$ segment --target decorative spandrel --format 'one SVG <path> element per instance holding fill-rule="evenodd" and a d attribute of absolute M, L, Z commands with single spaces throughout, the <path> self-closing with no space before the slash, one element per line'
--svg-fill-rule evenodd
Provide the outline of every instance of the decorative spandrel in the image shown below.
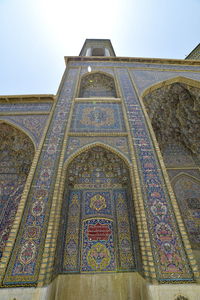
<path fill-rule="evenodd" d="M 139 249 L 137 242 L 137 232 L 135 224 L 131 220 L 135 220 L 133 205 L 131 198 L 129 171 L 122 159 L 115 154 L 107 150 L 100 147 L 94 147 L 76 157 L 69 166 L 67 171 L 66 188 L 63 206 L 63 223 L 61 236 L 64 236 L 63 241 L 63 256 L 61 269 L 63 273 L 78 272 L 108 272 L 137 270 L 137 266 L 136 257 L 139 258 L 139 252 L 136 254 L 134 249 Z M 132 235 L 134 235 L 135 246 L 133 244 Z"/>
<path fill-rule="evenodd" d="M 82 78 L 80 88 L 79 97 L 87 98 L 92 97 L 117 97 L 115 88 L 115 84 L 113 78 L 104 74 L 100 73 L 94 73 L 86 75 Z"/>

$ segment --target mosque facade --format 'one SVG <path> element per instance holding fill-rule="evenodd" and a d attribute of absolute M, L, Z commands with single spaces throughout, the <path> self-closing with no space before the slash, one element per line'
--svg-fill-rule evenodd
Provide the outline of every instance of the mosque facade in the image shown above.
<path fill-rule="evenodd" d="M 200 75 L 199 44 L 185 60 L 120 57 L 116 56 L 110 40 L 86 39 L 79 56 L 65 57 L 66 67 L 57 94 L 0 96 L 0 292 L 0 300 L 63 300 L 95 299 L 136 300 L 200 300 L 200 94 Z"/>

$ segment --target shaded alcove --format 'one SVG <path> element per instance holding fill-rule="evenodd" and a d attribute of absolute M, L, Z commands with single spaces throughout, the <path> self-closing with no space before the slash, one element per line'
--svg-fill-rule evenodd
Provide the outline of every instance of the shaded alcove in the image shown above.
<path fill-rule="evenodd" d="M 5 247 L 15 216 L 21 197 L 24 187 L 31 165 L 35 152 L 33 143 L 29 137 L 25 133 L 9 124 L 2 122 L 0 125 L 0 209 L 0 257 L 1 257 Z"/>
<path fill-rule="evenodd" d="M 200 99 L 200 89 L 195 87 L 189 86 L 184 83 L 176 82 L 162 87 L 145 94 L 144 103 L 149 116 L 158 142 L 161 150 L 162 151 L 167 144 L 176 142 L 181 144 L 193 154 L 199 157 L 200 153 L 200 124 L 199 120 L 200 104 L 199 97 Z"/>
<path fill-rule="evenodd" d="M 111 76 L 103 73 L 97 72 L 93 72 L 83 76 L 81 79 L 80 85 L 79 96 L 80 98 L 99 97 L 117 97 L 117 95 L 114 80 Z"/>
<path fill-rule="evenodd" d="M 57 253 L 57 264 L 56 268 L 61 273 L 90 273 L 128 271 L 141 271 L 140 255 L 138 237 L 133 204 L 129 170 L 127 165 L 119 156 L 112 152 L 99 146 L 95 146 L 76 156 L 68 166 L 66 174 L 65 189 L 63 199 L 62 216 Z"/>
<path fill-rule="evenodd" d="M 200 124 L 199 120 L 200 106 L 200 89 L 196 87 L 187 85 L 182 77 L 182 82 L 176 82 L 169 84 L 166 83 L 157 89 L 152 88 L 145 95 L 143 100 L 147 111 L 162 154 L 165 165 L 171 178 L 176 174 L 176 180 L 172 180 L 172 184 L 186 229 L 187 230 L 191 245 L 197 260 L 200 261 L 198 252 L 200 251 L 200 195 L 198 191 L 200 187 L 198 180 L 193 179 L 185 174 L 183 177 L 182 172 L 188 172 L 196 174 L 199 172 L 197 168 L 200 164 Z"/>

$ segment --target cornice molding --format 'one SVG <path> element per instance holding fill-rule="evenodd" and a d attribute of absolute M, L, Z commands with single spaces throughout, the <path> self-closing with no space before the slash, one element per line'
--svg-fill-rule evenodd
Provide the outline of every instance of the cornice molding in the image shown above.
<path fill-rule="evenodd" d="M 90 57 L 88 56 L 66 56 L 64 57 L 66 65 L 70 62 L 75 61 L 87 61 L 92 62 L 90 61 L 96 62 L 94 61 L 100 62 L 98 61 L 107 62 L 122 62 L 122 63 L 126 62 L 147 63 L 152 63 L 159 64 L 157 63 L 166 64 L 173 64 L 180 65 L 178 64 L 185 65 L 193 65 L 200 66 L 200 60 L 192 60 L 186 59 L 188 60 L 182 59 L 170 59 L 154 58 L 150 58 L 130 57 L 115 57 L 95 56 Z"/>

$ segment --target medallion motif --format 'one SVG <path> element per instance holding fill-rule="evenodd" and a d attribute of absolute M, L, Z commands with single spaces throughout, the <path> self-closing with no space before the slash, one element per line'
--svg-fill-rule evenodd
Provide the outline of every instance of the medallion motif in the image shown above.
<path fill-rule="evenodd" d="M 95 243 L 88 252 L 87 259 L 88 265 L 93 269 L 91 270 L 100 271 L 105 270 L 106 268 L 109 264 L 111 260 L 111 256 L 109 251 L 104 244 L 100 243 Z"/>
<path fill-rule="evenodd" d="M 71 131 L 80 132 L 86 131 L 90 130 L 91 132 L 106 131 L 115 131 L 120 132 L 125 131 L 125 127 L 123 119 L 121 104 L 115 103 L 96 103 L 95 105 L 90 103 L 76 103 L 74 110 L 72 123 L 71 127 Z"/>
<path fill-rule="evenodd" d="M 101 196 L 103 195 L 98 194 L 94 195 L 92 198 L 91 196 L 90 203 L 90 208 L 95 209 L 97 211 L 99 211 L 107 207 L 106 202 L 106 201 L 105 197 Z"/>

